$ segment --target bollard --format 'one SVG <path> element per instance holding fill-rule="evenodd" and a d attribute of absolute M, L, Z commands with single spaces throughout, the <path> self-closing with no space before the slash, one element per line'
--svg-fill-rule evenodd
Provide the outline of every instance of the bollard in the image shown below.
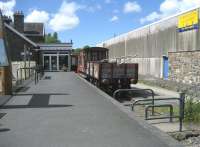
<path fill-rule="evenodd" d="M 36 69 L 35 71 L 35 85 L 37 84 L 36 75 L 37 77 Z"/>
<path fill-rule="evenodd" d="M 19 77 L 19 72 L 18 74 L 19 69 L 17 69 L 17 80 L 16 84 L 18 85 Z"/>
<path fill-rule="evenodd" d="M 20 84 L 22 84 L 22 69 L 20 67 L 20 76 L 21 74 Z"/>
<path fill-rule="evenodd" d="M 155 104 L 154 99 L 154 95 L 155 95 L 153 91 L 152 92 L 152 105 L 154 106 Z M 154 107 L 153 106 L 152 108 L 152 116 L 154 116 L 155 111 Z"/>
<path fill-rule="evenodd" d="M 180 93 L 179 109 L 179 116 L 180 114 L 179 120 L 180 126 L 179 127 L 179 131 L 182 132 L 183 124 L 184 114 L 185 100 L 185 93 Z"/>
<path fill-rule="evenodd" d="M 173 106 L 170 106 L 170 121 L 172 124 L 173 120 L 173 116 L 174 114 L 173 113 L 174 109 L 173 111 Z"/>

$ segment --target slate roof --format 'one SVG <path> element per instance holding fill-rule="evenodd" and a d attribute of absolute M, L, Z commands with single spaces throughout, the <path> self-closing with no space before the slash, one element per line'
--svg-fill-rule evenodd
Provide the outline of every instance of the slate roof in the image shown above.
<path fill-rule="evenodd" d="M 4 23 L 4 26 L 9 29 L 9 30 L 13 32 L 21 38 L 23 39 L 35 47 L 38 47 L 38 45 L 32 41 L 23 34 L 19 32 L 14 28 L 6 23 Z"/>
<path fill-rule="evenodd" d="M 24 34 L 25 34 L 28 35 L 26 34 L 37 35 L 44 35 L 44 24 L 42 23 L 24 23 Z"/>

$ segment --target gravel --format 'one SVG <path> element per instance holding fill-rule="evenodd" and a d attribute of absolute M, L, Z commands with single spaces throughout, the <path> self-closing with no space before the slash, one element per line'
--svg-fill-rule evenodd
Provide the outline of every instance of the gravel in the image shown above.
<path fill-rule="evenodd" d="M 192 137 L 182 141 L 180 142 L 184 144 L 182 145 L 185 145 L 187 147 L 200 147 L 200 136 L 196 137 Z"/>

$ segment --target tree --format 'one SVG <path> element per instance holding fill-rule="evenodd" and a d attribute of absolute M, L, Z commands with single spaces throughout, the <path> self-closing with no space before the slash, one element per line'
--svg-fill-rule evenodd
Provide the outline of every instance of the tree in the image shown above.
<path fill-rule="evenodd" d="M 87 45 L 82 48 L 84 49 L 89 49 L 90 47 L 91 46 Z"/>
<path fill-rule="evenodd" d="M 73 49 L 74 54 L 75 53 L 78 53 L 83 49 L 79 48 L 75 48 L 77 49 Z"/>
<path fill-rule="evenodd" d="M 57 32 L 54 32 L 53 35 L 50 33 L 48 33 L 45 37 L 45 43 L 58 43 L 62 42 L 58 39 L 58 35 Z"/>
<path fill-rule="evenodd" d="M 53 38 L 56 40 L 58 40 L 58 36 L 57 32 L 54 32 L 53 34 Z"/>

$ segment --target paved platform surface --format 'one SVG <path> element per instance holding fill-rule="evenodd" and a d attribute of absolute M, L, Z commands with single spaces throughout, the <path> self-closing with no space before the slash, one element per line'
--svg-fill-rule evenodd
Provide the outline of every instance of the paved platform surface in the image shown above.
<path fill-rule="evenodd" d="M 5 96 L 0 96 L 0 106 L 1 106 L 8 102 L 12 96 L 11 95 L 7 95 Z"/>
<path fill-rule="evenodd" d="M 73 73 L 47 73 L 50 79 L 40 81 L 38 85 L 33 84 L 28 87 L 24 88 L 23 92 L 17 94 L 4 106 L 0 110 L 0 147 L 167 147 L 169 146 L 164 139 L 160 139 L 159 134 L 156 135 L 143 126 L 123 112 L 107 98 L 102 95 L 89 85 L 79 78 Z"/>

